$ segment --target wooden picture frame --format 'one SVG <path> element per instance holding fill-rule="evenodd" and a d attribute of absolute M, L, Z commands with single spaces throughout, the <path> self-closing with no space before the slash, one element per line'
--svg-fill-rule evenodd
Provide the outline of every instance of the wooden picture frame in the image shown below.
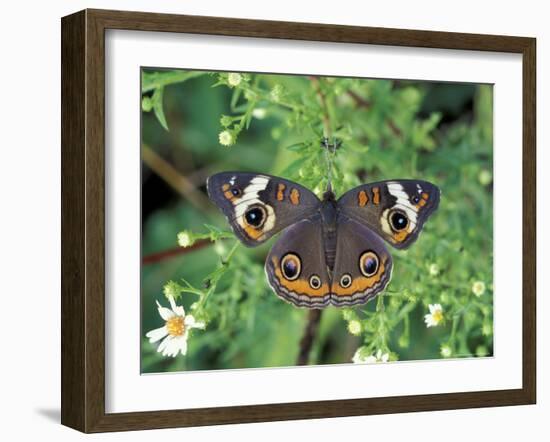
<path fill-rule="evenodd" d="M 527 404 L 535 404 L 536 396 L 536 174 L 536 94 L 536 42 L 533 38 L 301 23 L 98 10 L 86 10 L 62 18 L 62 401 L 61 420 L 63 424 L 84 432 L 96 432 L 332 417 Z M 521 54 L 523 70 L 523 305 L 523 383 L 519 389 L 290 403 L 108 414 L 105 410 L 105 95 L 105 33 L 107 29 L 151 31 L 281 39 L 500 52 Z"/>

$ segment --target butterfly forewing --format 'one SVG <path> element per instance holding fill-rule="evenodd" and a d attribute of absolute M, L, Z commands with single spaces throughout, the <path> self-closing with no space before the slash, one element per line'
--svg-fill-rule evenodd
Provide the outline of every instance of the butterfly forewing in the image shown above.
<path fill-rule="evenodd" d="M 426 181 L 404 180 L 390 180 L 359 186 L 345 193 L 338 201 L 338 208 L 348 217 L 368 227 L 394 247 L 401 249 L 409 247 L 417 238 L 427 218 L 435 211 L 439 204 L 440 194 L 438 187 Z"/>
<path fill-rule="evenodd" d="M 208 195 L 224 213 L 237 237 L 247 246 L 255 246 L 264 242 L 272 236 L 283 229 L 314 214 L 318 209 L 320 201 L 313 192 L 300 185 L 284 179 L 264 174 L 236 172 L 223 172 L 209 177 L 207 184 Z"/>

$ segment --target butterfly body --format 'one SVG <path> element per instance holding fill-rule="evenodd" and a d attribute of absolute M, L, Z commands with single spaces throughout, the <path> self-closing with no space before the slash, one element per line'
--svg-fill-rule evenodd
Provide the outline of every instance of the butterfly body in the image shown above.
<path fill-rule="evenodd" d="M 385 246 L 384 241 L 397 248 L 406 248 L 416 240 L 425 220 L 437 207 L 439 200 L 439 189 L 429 182 L 410 180 L 392 180 L 364 185 L 348 191 L 338 199 L 329 189 L 320 200 L 313 192 L 296 183 L 269 175 L 237 172 L 225 172 L 211 176 L 207 183 L 209 196 L 220 208 L 227 218 L 236 235 L 245 245 L 253 247 L 267 241 L 274 233 L 283 232 L 267 256 L 265 268 L 269 283 L 278 296 L 299 307 L 322 308 L 331 305 L 341 307 L 363 304 L 385 289 L 391 278 L 392 258 Z"/>

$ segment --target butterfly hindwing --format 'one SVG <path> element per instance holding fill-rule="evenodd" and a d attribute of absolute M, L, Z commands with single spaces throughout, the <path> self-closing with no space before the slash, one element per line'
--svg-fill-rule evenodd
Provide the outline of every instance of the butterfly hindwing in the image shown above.
<path fill-rule="evenodd" d="M 286 229 L 272 248 L 266 260 L 265 268 L 269 283 L 277 295 L 283 299 L 299 307 L 316 308 L 324 308 L 331 303 L 330 283 L 323 246 L 323 233 L 319 214 L 291 226 Z"/>
<path fill-rule="evenodd" d="M 262 243 L 281 230 L 314 214 L 321 203 L 314 193 L 300 185 L 284 179 L 264 174 L 236 172 L 222 172 L 209 177 L 207 184 L 207 188 L 210 199 L 220 208 L 227 218 L 235 234 L 245 245 L 253 247 Z"/>
<path fill-rule="evenodd" d="M 338 208 L 348 217 L 360 223 L 365 225 L 393 246 L 399 249 L 407 248 L 416 240 L 426 220 L 438 207 L 440 196 L 440 191 L 437 186 L 425 181 L 413 180 L 390 180 L 359 186 L 345 193 L 338 201 Z"/>
<path fill-rule="evenodd" d="M 351 306 L 365 303 L 384 290 L 391 278 L 392 270 L 392 259 L 381 238 L 367 227 L 341 214 L 338 220 L 336 254 L 334 270 L 332 274 L 332 304 L 341 307 Z"/>

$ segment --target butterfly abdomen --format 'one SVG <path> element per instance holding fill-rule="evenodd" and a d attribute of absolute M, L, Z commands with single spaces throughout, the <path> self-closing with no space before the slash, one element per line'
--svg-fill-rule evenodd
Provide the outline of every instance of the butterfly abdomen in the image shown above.
<path fill-rule="evenodd" d="M 336 229 L 323 229 L 324 248 L 325 254 L 325 261 L 328 268 L 332 271 L 334 267 L 336 253 L 336 249 L 337 239 Z"/>
<path fill-rule="evenodd" d="M 337 209 L 334 200 L 324 200 L 320 209 L 321 213 L 323 238 L 323 246 L 326 264 L 329 270 L 333 271 L 336 256 L 337 238 Z"/>

